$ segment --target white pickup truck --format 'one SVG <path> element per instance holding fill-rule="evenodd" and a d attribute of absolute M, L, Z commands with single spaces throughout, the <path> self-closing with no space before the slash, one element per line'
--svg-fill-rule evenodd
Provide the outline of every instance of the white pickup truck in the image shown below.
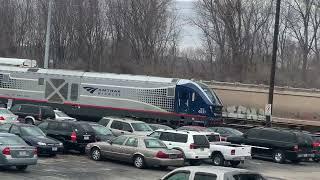
<path fill-rule="evenodd" d="M 204 133 L 207 137 L 210 143 L 211 158 L 213 163 L 213 165 L 220 166 L 222 166 L 226 164 L 224 163 L 230 162 L 231 166 L 234 167 L 238 166 L 241 162 L 243 162 L 247 159 L 251 159 L 251 147 L 249 146 L 232 144 L 228 142 L 221 141 L 221 137 L 218 133 L 210 132 L 204 132 Z"/>

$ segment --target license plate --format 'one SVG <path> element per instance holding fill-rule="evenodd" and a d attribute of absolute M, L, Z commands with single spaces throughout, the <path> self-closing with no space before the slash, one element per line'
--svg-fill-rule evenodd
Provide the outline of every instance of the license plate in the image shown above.
<path fill-rule="evenodd" d="M 27 152 L 25 151 L 20 151 L 19 154 L 19 156 L 27 156 Z"/>
<path fill-rule="evenodd" d="M 177 155 L 170 155 L 169 158 L 174 159 L 178 158 L 177 157 Z"/>
<path fill-rule="evenodd" d="M 56 147 L 52 147 L 52 151 L 57 151 L 59 149 Z"/>
<path fill-rule="evenodd" d="M 298 157 L 314 157 L 314 154 L 299 154 Z"/>
<path fill-rule="evenodd" d="M 89 140 L 89 136 L 84 136 L 84 140 Z"/>

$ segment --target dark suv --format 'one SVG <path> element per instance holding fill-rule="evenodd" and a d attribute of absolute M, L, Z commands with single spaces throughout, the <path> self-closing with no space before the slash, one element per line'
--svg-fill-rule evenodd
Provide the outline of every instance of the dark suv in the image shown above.
<path fill-rule="evenodd" d="M 314 157 L 312 145 L 312 139 L 308 136 L 301 132 L 290 130 L 285 129 L 269 128 L 261 128 L 255 128 L 248 130 L 248 132 L 240 136 L 232 136 L 227 138 L 227 141 L 238 144 L 244 144 L 252 146 L 252 156 L 257 156 L 261 157 L 272 158 L 275 162 L 279 163 L 283 163 L 287 160 L 297 163 L 304 159 L 308 159 Z"/>
<path fill-rule="evenodd" d="M 83 154 L 85 152 L 85 148 L 88 143 L 91 143 L 96 141 L 95 133 L 93 128 L 86 122 L 68 121 L 64 121 L 48 120 L 39 124 L 38 127 L 48 136 L 58 140 L 62 142 L 65 150 L 75 150 L 79 151 Z"/>
<path fill-rule="evenodd" d="M 19 119 L 22 119 L 25 123 L 30 124 L 38 124 L 40 120 L 41 121 L 47 119 L 53 119 L 55 118 L 55 114 L 53 108 L 48 106 L 43 106 L 28 104 L 16 104 L 10 109 L 12 113 L 19 116 Z"/>

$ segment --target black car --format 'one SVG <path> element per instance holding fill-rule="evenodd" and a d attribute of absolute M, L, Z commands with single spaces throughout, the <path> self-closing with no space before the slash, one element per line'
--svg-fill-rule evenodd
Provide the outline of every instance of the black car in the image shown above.
<path fill-rule="evenodd" d="M 296 131 L 284 129 L 272 128 L 266 128 L 261 127 L 257 128 L 253 128 L 249 130 L 241 136 L 232 136 L 228 137 L 227 141 L 237 144 L 244 144 L 252 146 L 252 157 L 263 157 L 272 158 L 275 162 L 279 163 L 283 163 L 287 160 L 297 163 L 302 160 L 312 158 L 314 157 L 312 143 L 312 139 L 304 133 Z"/>
<path fill-rule="evenodd" d="M 99 124 L 94 123 L 90 123 L 90 125 L 93 129 L 95 133 L 96 137 L 96 140 L 99 141 L 107 141 L 113 139 L 115 137 L 111 131 L 112 130 L 110 130 L 104 126 L 103 126 Z"/>
<path fill-rule="evenodd" d="M 96 142 L 96 138 L 94 130 L 87 122 L 69 121 L 48 120 L 39 124 L 38 127 L 45 133 L 49 136 L 58 140 L 62 142 L 65 150 L 75 150 L 79 151 L 83 154 L 85 152 L 85 148 L 88 143 Z"/>
<path fill-rule="evenodd" d="M 219 133 L 221 137 L 221 140 L 224 141 L 228 138 L 226 137 L 233 136 L 241 136 L 243 133 L 240 131 L 236 129 L 227 127 L 210 127 L 209 129 L 213 130 L 215 132 Z"/>
<path fill-rule="evenodd" d="M 48 106 L 44 106 L 29 104 L 16 104 L 10 108 L 11 112 L 19 116 L 19 119 L 28 124 L 39 124 L 42 120 L 49 119 L 53 119 L 55 118 L 55 114 L 53 108 Z"/>
<path fill-rule="evenodd" d="M 6 123 L 7 124 L 2 124 L 0 127 L 0 131 L 3 132 L 9 132 L 9 133 L 17 135 L 23 139 L 27 144 L 33 146 L 37 148 L 38 155 L 47 155 L 54 156 L 58 153 L 61 153 L 63 150 L 63 144 L 60 142 L 52 138 L 48 137 L 43 133 L 41 129 L 36 126 L 32 125 L 18 123 L 14 124 Z"/>

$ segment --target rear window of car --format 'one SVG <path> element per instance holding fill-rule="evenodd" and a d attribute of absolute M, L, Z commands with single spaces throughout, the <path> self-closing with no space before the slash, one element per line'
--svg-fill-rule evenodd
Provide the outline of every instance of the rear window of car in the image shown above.
<path fill-rule="evenodd" d="M 149 126 L 148 124 L 144 123 L 131 123 L 132 126 L 135 131 L 139 131 L 143 132 L 148 131 L 153 131 Z"/>
<path fill-rule="evenodd" d="M 0 139 L 0 143 L 3 145 L 27 145 L 21 138 L 14 136 L 1 136 Z"/>
<path fill-rule="evenodd" d="M 89 124 L 83 123 L 79 123 L 81 124 L 77 124 L 76 127 L 78 131 L 85 132 L 94 132 L 94 130 Z"/>
<path fill-rule="evenodd" d="M 312 136 L 312 139 L 315 141 L 320 141 L 320 136 Z"/>
<path fill-rule="evenodd" d="M 0 114 L 7 114 L 11 115 L 14 114 L 9 111 L 10 110 L 4 109 L 0 109 Z"/>
<path fill-rule="evenodd" d="M 110 119 L 102 118 L 104 119 L 102 119 L 97 123 L 104 126 L 107 126 L 110 121 Z"/>
<path fill-rule="evenodd" d="M 234 180 L 264 180 L 266 179 L 261 176 L 262 175 L 256 174 L 236 174 L 238 175 L 233 175 Z"/>
<path fill-rule="evenodd" d="M 311 135 L 309 135 L 302 133 L 298 133 L 297 136 L 298 143 L 300 144 L 307 145 L 305 144 L 310 145 L 313 143 L 313 139 L 312 139 Z"/>
<path fill-rule="evenodd" d="M 167 148 L 165 144 L 161 141 L 156 139 L 145 139 L 144 141 L 146 148 Z"/>
<path fill-rule="evenodd" d="M 215 142 L 220 141 L 220 136 L 218 135 L 206 135 L 207 138 L 209 142 Z"/>
<path fill-rule="evenodd" d="M 207 136 L 201 135 L 193 135 L 194 143 L 196 145 L 209 145 L 209 143 L 206 137 Z"/>

